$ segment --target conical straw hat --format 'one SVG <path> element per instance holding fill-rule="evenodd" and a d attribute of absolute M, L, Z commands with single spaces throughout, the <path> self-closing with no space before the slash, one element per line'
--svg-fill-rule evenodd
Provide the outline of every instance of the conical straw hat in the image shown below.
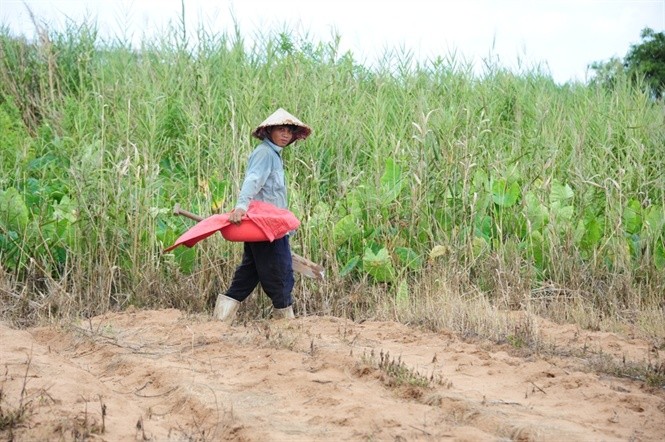
<path fill-rule="evenodd" d="M 271 126 L 286 125 L 295 126 L 294 137 L 290 144 L 298 140 L 304 140 L 311 134 L 312 129 L 294 116 L 282 108 L 279 108 L 258 126 L 252 133 L 253 136 L 262 140 L 268 136 L 268 132 L 267 128 Z"/>

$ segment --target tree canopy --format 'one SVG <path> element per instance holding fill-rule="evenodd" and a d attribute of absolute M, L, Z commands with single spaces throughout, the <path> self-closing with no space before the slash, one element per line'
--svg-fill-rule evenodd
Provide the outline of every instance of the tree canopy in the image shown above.
<path fill-rule="evenodd" d="M 632 45 L 623 60 L 613 58 L 605 62 L 593 62 L 590 67 L 597 73 L 594 82 L 613 88 L 618 76 L 625 75 L 636 81 L 642 81 L 652 95 L 657 98 L 662 97 L 665 90 L 665 32 L 656 32 L 650 28 L 644 28 L 641 32 L 641 43 Z"/>

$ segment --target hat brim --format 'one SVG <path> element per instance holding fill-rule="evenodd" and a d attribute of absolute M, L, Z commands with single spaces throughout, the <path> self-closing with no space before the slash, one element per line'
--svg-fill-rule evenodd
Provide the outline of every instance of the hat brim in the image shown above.
<path fill-rule="evenodd" d="M 289 144 L 299 140 L 303 140 L 307 138 L 311 133 L 311 129 L 308 127 L 299 126 L 295 125 L 288 125 L 294 127 L 293 132 L 293 139 Z M 262 140 L 268 137 L 270 132 L 271 128 L 279 125 L 270 125 L 268 126 L 260 126 L 251 134 L 255 137 Z"/>
<path fill-rule="evenodd" d="M 277 126 L 289 126 L 293 127 L 293 138 L 290 144 L 298 140 L 304 140 L 311 134 L 312 130 L 310 127 L 280 107 L 277 111 L 276 111 L 260 124 L 252 133 L 253 136 L 261 140 L 262 140 L 269 136 L 270 128 Z"/>

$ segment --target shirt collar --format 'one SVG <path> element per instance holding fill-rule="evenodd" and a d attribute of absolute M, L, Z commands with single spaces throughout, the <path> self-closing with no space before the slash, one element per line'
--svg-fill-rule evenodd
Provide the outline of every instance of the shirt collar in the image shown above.
<path fill-rule="evenodd" d="M 275 144 L 267 137 L 265 139 L 264 137 L 264 142 L 266 142 L 277 154 L 281 156 L 281 153 L 283 149 L 283 147 L 281 147 Z"/>

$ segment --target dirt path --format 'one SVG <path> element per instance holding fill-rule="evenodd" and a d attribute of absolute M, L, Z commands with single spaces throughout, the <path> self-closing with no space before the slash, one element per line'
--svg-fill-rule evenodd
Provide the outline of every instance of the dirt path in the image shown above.
<path fill-rule="evenodd" d="M 342 440 L 526 440 L 551 441 L 628 440 L 656 441 L 665 438 L 665 390 L 647 388 L 640 382 L 586 372 L 586 361 L 575 357 L 533 356 L 523 358 L 509 355 L 506 349 L 462 342 L 451 334 L 423 332 L 392 322 L 365 322 L 360 324 L 331 317 L 308 317 L 289 322 L 256 322 L 228 327 L 202 316 L 185 316 L 175 309 L 109 314 L 67 329 L 38 328 L 20 332 L 0 324 L 0 384 L 3 414 L 16 413 L 23 405 L 25 420 L 13 433 L 0 432 L 0 438 L 20 440 L 157 440 L 335 441 Z M 586 332 L 537 320 L 540 333 L 568 351 L 602 351 L 607 359 L 642 361 L 656 356 L 650 344 L 605 333 Z"/>

